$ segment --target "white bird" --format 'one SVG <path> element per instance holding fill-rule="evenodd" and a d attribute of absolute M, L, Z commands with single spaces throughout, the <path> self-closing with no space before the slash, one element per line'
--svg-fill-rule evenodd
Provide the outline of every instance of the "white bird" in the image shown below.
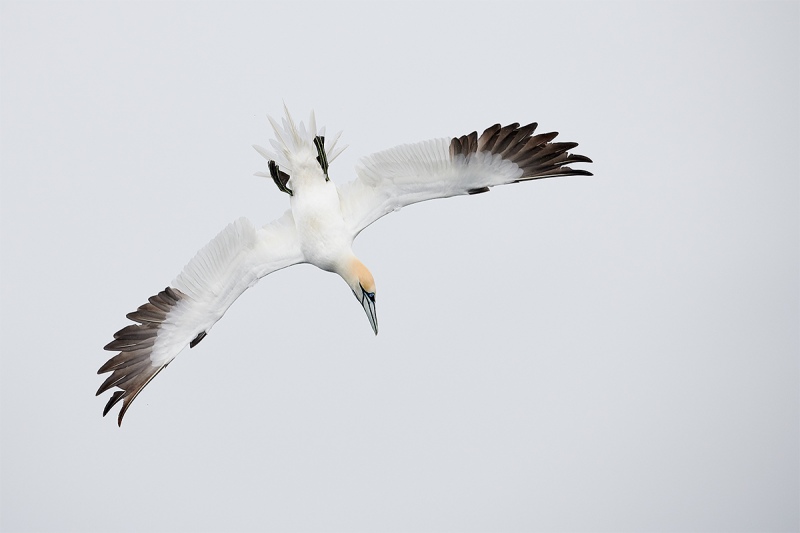
<path fill-rule="evenodd" d="M 99 369 L 98 374 L 112 372 L 97 391 L 97 395 L 117 387 L 102 413 L 104 417 L 117 402 L 123 401 L 118 424 L 140 391 L 186 347 L 198 344 L 238 297 L 261 278 L 280 269 L 300 263 L 309 263 L 343 278 L 366 313 L 373 330 L 377 335 L 376 286 L 372 274 L 354 254 L 351 246 L 358 233 L 381 217 L 410 204 L 432 199 L 486 192 L 494 186 L 542 178 L 576 175 L 592 176 L 588 171 L 570 169 L 568 163 L 592 163 L 588 157 L 567 153 L 578 143 L 553 143 L 556 132 L 533 135 L 538 124 L 493 125 L 478 136 L 477 132 L 449 139 L 445 138 L 398 146 L 360 159 L 356 179 L 338 188 L 328 177 L 328 166 L 345 148 L 337 146 L 339 134 L 326 146 L 323 128 L 318 132 L 313 110 L 307 127 L 295 124 L 287 109 L 281 125 L 269 117 L 275 136 L 271 150 L 253 146 L 268 162 L 269 173 L 256 173 L 273 179 L 280 190 L 289 194 L 291 208 L 275 221 L 257 229 L 246 217 L 233 222 L 196 254 L 172 283 L 126 317 L 136 322 L 118 331 L 104 350 L 120 351 Z"/>

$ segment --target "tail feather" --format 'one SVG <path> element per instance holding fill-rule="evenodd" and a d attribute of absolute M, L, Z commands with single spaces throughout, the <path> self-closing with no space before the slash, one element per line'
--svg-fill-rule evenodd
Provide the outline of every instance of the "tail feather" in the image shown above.
<path fill-rule="evenodd" d="M 325 127 L 318 129 L 314 112 L 310 113 L 308 130 L 303 122 L 296 124 L 287 107 L 284 105 L 285 116 L 281 118 L 281 122 L 268 115 L 268 119 L 274 132 L 274 138 L 270 140 L 271 149 L 267 149 L 254 145 L 255 149 L 267 160 L 273 160 L 291 176 L 294 167 L 293 163 L 297 158 L 316 157 L 317 152 L 313 142 L 316 136 L 325 137 Z M 336 145 L 342 132 L 338 132 L 330 141 L 326 142 L 327 161 L 331 163 L 346 147 Z"/>

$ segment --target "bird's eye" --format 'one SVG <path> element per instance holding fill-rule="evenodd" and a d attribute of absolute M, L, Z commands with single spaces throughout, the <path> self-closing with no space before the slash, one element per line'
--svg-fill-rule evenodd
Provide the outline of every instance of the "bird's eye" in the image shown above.
<path fill-rule="evenodd" d="M 362 292 L 363 297 L 367 297 L 368 298 L 372 301 L 374 302 L 375 298 L 375 292 L 370 292 L 366 291 L 363 286 L 359 285 Z"/>

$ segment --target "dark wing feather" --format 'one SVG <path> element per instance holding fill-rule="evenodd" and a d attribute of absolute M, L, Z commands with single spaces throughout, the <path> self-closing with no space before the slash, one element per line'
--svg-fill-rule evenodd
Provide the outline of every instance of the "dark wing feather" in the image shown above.
<path fill-rule="evenodd" d="M 128 314 L 128 318 L 140 323 L 127 326 L 116 332 L 113 340 L 103 348 L 112 351 L 120 350 L 119 354 L 111 358 L 98 370 L 98 374 L 111 373 L 96 392 L 96 396 L 114 387 L 121 389 L 113 394 L 104 408 L 103 415 L 104 417 L 117 402 L 124 401 L 118 417 L 119 426 L 129 406 L 141 391 L 168 363 L 153 365 L 150 357 L 160 328 L 170 312 L 185 296 L 180 290 L 167 287 L 133 312 Z"/>

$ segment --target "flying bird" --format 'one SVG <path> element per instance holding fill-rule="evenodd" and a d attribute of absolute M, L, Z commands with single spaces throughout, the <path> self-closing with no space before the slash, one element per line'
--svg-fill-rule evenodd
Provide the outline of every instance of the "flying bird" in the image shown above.
<path fill-rule="evenodd" d="M 438 198 L 483 193 L 495 186 L 543 178 L 580 175 L 591 176 L 590 172 L 566 166 L 573 163 L 592 163 L 590 158 L 568 152 L 578 143 L 554 142 L 557 132 L 535 134 L 537 124 L 493 125 L 483 132 L 402 145 L 361 158 L 357 166 L 355 180 L 338 187 L 329 178 L 329 166 L 345 147 L 338 144 L 340 133 L 328 142 L 323 128 L 318 131 L 313 110 L 307 128 L 303 122 L 296 124 L 286 108 L 281 124 L 269 117 L 274 133 L 270 149 L 253 146 L 267 161 L 267 171 L 256 174 L 271 178 L 280 190 L 289 196 L 290 208 L 276 220 L 258 229 L 245 217 L 230 224 L 196 254 L 171 284 L 127 316 L 133 323 L 116 332 L 104 350 L 119 351 L 98 370 L 98 374 L 111 373 L 99 388 L 96 395 L 117 387 L 103 410 L 104 417 L 116 403 L 123 401 L 118 417 L 118 425 L 137 395 L 188 345 L 191 349 L 201 342 L 234 301 L 246 290 L 267 274 L 300 263 L 309 263 L 342 277 L 364 310 L 374 333 L 378 333 L 376 285 L 370 270 L 353 254 L 352 243 L 361 231 L 381 217 L 410 204 Z"/>

